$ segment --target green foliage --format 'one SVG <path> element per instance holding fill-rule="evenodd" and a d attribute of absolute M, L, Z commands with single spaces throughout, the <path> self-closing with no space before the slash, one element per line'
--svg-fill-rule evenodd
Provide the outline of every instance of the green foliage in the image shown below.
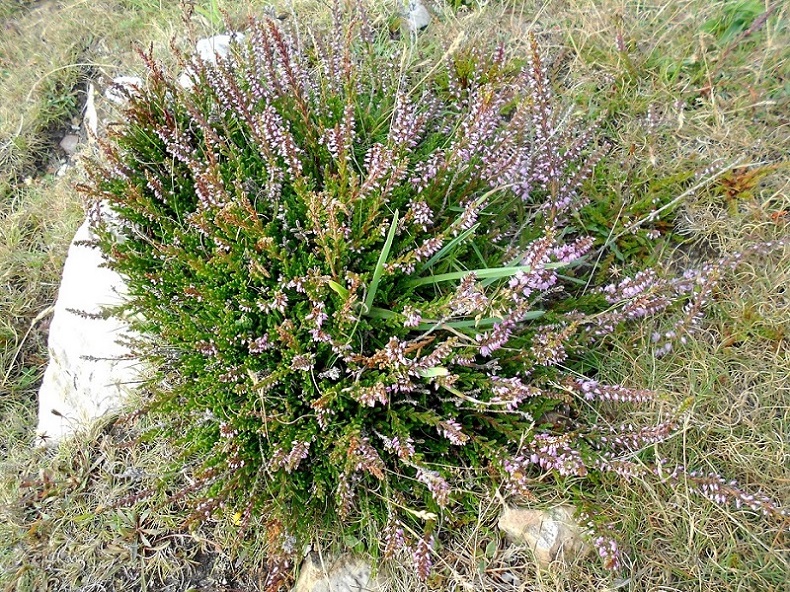
<path fill-rule="evenodd" d="M 33 2 L 33 0 L 6 0 L 0 8 L 0 18 L 5 19 L 10 18 L 19 12 L 29 7 Z"/>
<path fill-rule="evenodd" d="M 740 0 L 725 3 L 721 15 L 711 18 L 702 25 L 701 30 L 715 37 L 721 43 L 725 44 L 735 39 L 735 37 L 747 30 L 754 20 L 765 11 L 766 4 L 758 0 Z"/>
<path fill-rule="evenodd" d="M 479 7 L 479 3 L 478 0 L 447 0 L 448 5 L 455 10 L 461 10 L 465 11 L 472 10 Z"/>
<path fill-rule="evenodd" d="M 195 11 L 206 19 L 213 26 L 218 27 L 222 25 L 223 18 L 220 6 L 218 0 L 209 0 L 206 6 L 198 5 L 195 6 Z"/>

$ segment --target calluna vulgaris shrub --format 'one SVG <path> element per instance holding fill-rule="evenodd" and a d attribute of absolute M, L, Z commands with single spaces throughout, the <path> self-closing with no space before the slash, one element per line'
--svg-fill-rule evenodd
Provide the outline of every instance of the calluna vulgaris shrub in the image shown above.
<path fill-rule="evenodd" d="M 253 23 L 233 57 L 210 64 L 193 57 L 188 70 L 196 85 L 187 91 L 177 86 L 150 57 L 148 86 L 131 100 L 127 122 L 106 147 L 106 163 L 96 168 L 90 194 L 108 203 L 115 215 L 97 225 L 110 265 L 129 279 L 128 317 L 143 337 L 137 348 L 158 372 L 150 381 L 148 411 L 161 419 L 156 433 L 181 443 L 186 453 L 178 462 L 197 467 L 195 484 L 175 496 L 194 498 L 194 518 L 207 519 L 220 509 L 239 514 L 242 528 L 256 515 L 267 525 L 272 563 L 269 585 L 275 588 L 306 542 L 353 537 L 375 556 L 410 553 L 420 576 L 428 575 L 437 525 L 464 519 L 495 486 L 517 497 L 536 479 L 611 473 L 627 478 L 650 471 L 632 453 L 671 434 L 673 423 L 612 428 L 586 423 L 583 409 L 603 401 L 637 405 L 651 398 L 647 391 L 602 384 L 571 370 L 620 323 L 655 313 L 684 297 L 687 304 L 676 333 L 694 325 L 722 264 L 670 281 L 649 270 L 604 288 L 582 290 L 600 247 L 572 222 L 586 201 L 578 192 L 603 148 L 594 145 L 591 132 L 562 124 L 535 44 L 523 67 L 513 67 L 504 50 L 458 52 L 442 68 L 413 68 L 402 44 L 374 39 L 364 18 L 336 20 L 333 30 L 303 45 L 270 21 Z M 774 511 L 769 500 L 746 495 L 714 476 L 692 475 L 710 496 Z M 618 563 L 616 544 L 599 538 L 600 554 L 612 568 Z M 559 407 L 571 423 L 554 425 L 549 412 Z M 676 477 L 683 468 L 664 468 L 656 474 Z"/>

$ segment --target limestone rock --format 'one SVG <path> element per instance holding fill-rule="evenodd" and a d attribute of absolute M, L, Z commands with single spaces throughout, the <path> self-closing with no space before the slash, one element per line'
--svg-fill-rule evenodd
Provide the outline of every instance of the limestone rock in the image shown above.
<path fill-rule="evenodd" d="M 498 526 L 512 543 L 525 545 L 531 549 L 538 564 L 545 567 L 555 561 L 568 562 L 589 552 L 590 548 L 584 538 L 584 530 L 574 520 L 574 510 L 572 506 L 565 505 L 547 510 L 538 510 L 507 507 L 500 516 Z"/>
<path fill-rule="evenodd" d="M 417 33 L 418 31 L 427 27 L 431 20 L 431 16 L 424 4 L 419 0 L 402 0 L 401 16 L 402 16 L 404 29 L 409 33 Z"/>
<path fill-rule="evenodd" d="M 229 34 L 217 35 L 207 38 L 203 38 L 197 41 L 196 46 L 196 54 L 203 60 L 212 63 L 216 63 L 218 57 L 226 57 L 229 53 L 232 42 L 241 43 L 245 37 L 241 32 L 233 32 Z"/>
<path fill-rule="evenodd" d="M 120 319 L 86 318 L 86 315 L 100 315 L 104 306 L 119 304 L 125 292 L 125 284 L 120 275 L 102 266 L 104 260 L 99 250 L 77 243 L 95 238 L 86 219 L 77 232 L 69 249 L 49 334 L 48 346 L 50 358 L 39 393 L 39 409 L 37 434 L 43 443 L 53 443 L 87 425 L 93 420 L 118 407 L 126 394 L 141 379 L 141 362 L 129 358 L 129 351 L 118 341 L 129 337 L 128 329 Z"/>
<path fill-rule="evenodd" d="M 232 32 L 228 34 L 217 35 L 207 38 L 203 38 L 197 41 L 195 52 L 203 61 L 215 64 L 218 57 L 226 57 L 229 53 L 232 42 L 241 43 L 245 37 L 243 33 L 237 32 Z M 179 85 L 188 90 L 192 88 L 195 83 L 193 71 L 188 68 L 179 77 L 178 81 Z"/>
<path fill-rule="evenodd" d="M 143 85 L 143 81 L 140 77 L 132 76 L 118 76 L 113 79 L 111 84 L 105 91 L 104 96 L 109 100 L 114 103 L 122 105 L 126 103 L 128 95 L 137 93 Z"/>
<path fill-rule="evenodd" d="M 291 592 L 375 592 L 381 590 L 381 586 L 378 580 L 372 577 L 372 569 L 370 563 L 359 557 L 345 555 L 333 560 L 325 558 L 323 563 L 315 554 L 310 554 L 300 567 L 299 577 Z"/>

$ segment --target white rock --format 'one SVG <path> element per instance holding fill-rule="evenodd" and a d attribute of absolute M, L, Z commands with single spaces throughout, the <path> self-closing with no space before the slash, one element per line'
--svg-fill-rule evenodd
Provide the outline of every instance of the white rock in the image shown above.
<path fill-rule="evenodd" d="M 119 407 L 123 399 L 135 386 L 142 376 L 140 362 L 129 358 L 129 350 L 118 341 L 130 336 L 129 330 L 121 320 L 114 318 L 107 319 L 85 318 L 73 311 L 81 311 L 90 315 L 101 314 L 103 306 L 119 304 L 126 291 L 125 283 L 119 274 L 101 266 L 104 260 L 99 250 L 76 243 L 95 239 L 87 219 L 77 232 L 69 250 L 49 332 L 48 346 L 50 358 L 39 393 L 39 410 L 37 434 L 43 443 L 52 443 L 85 427 L 93 420 Z"/>
<path fill-rule="evenodd" d="M 87 88 L 83 122 L 89 132 L 87 137 L 89 142 L 95 142 L 98 134 L 98 116 L 96 111 L 94 98 L 95 92 L 95 88 L 92 82 L 89 82 Z"/>
<path fill-rule="evenodd" d="M 232 41 L 238 43 L 243 41 L 245 37 L 243 33 L 237 32 L 231 32 L 231 33 L 199 39 L 196 44 L 195 52 L 202 60 L 215 65 L 218 57 L 225 57 L 229 54 Z M 181 87 L 188 90 L 195 86 L 194 73 L 189 67 L 178 77 L 178 82 Z"/>
<path fill-rule="evenodd" d="M 334 560 L 327 560 L 322 564 L 321 560 L 314 554 L 310 554 L 300 567 L 299 577 L 291 592 L 375 592 L 382 589 L 379 580 L 371 576 L 372 570 L 370 563 L 359 557 L 349 556 L 343 556 Z"/>
<path fill-rule="evenodd" d="M 105 91 L 104 96 L 110 101 L 121 105 L 126 103 L 128 94 L 136 94 L 143 85 L 143 81 L 140 77 L 132 76 L 120 76 L 113 79 L 111 85 Z"/>
<path fill-rule="evenodd" d="M 431 16 L 424 4 L 419 0 L 402 0 L 401 16 L 402 16 L 405 29 L 410 33 L 415 33 L 428 26 L 431 20 Z"/>
<path fill-rule="evenodd" d="M 229 54 L 231 43 L 234 42 L 239 43 L 243 41 L 245 37 L 243 33 L 237 32 L 232 32 L 229 34 L 224 34 L 198 40 L 196 44 L 196 53 L 203 60 L 212 63 L 216 63 L 218 57 L 225 57 Z"/>
<path fill-rule="evenodd" d="M 555 561 L 568 562 L 586 554 L 590 549 L 584 538 L 584 530 L 574 520 L 574 507 L 565 505 L 547 510 L 537 510 L 507 507 L 500 516 L 498 526 L 512 543 L 524 545 L 531 549 L 538 564 L 545 567 Z"/>
<path fill-rule="evenodd" d="M 178 85 L 187 90 L 191 89 L 195 85 L 195 81 L 193 79 L 193 72 L 189 67 L 183 72 L 182 72 L 178 78 Z"/>

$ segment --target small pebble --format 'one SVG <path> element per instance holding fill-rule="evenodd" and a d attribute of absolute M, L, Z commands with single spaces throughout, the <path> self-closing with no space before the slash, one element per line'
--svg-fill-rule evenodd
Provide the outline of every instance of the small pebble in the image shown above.
<path fill-rule="evenodd" d="M 68 134 L 61 140 L 59 144 L 61 148 L 66 154 L 71 155 L 76 151 L 77 146 L 79 142 L 79 136 L 72 134 Z"/>

